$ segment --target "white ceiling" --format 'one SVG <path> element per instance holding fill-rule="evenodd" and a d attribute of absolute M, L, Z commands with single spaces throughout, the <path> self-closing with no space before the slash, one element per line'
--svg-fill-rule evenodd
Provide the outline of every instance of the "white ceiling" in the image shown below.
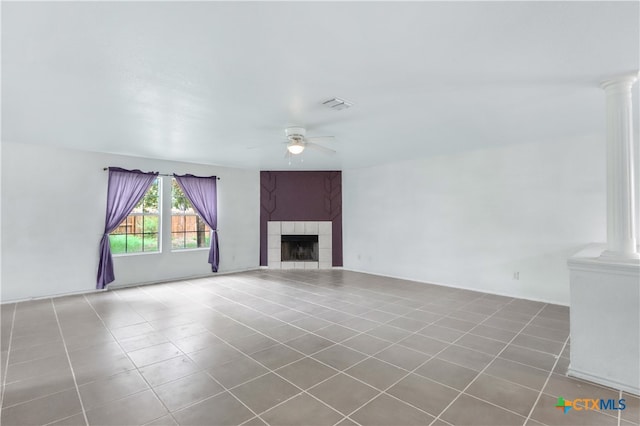
<path fill-rule="evenodd" d="M 266 169 L 344 169 L 496 145 L 527 142 L 544 143 L 569 138 L 599 135 L 604 139 L 604 95 L 597 83 L 613 76 L 638 71 L 640 54 L 640 2 L 595 2 L 194 2 L 140 2 L 2 3 L 2 141 L 47 144 L 86 150 L 239 167 Z M 339 151 L 333 158 L 320 152 L 305 152 L 302 163 L 295 161 L 290 167 L 284 157 L 284 128 L 292 125 L 307 126 L 309 135 L 336 135 L 336 141 L 323 144 Z M 326 109 L 321 102 L 335 96 L 354 102 L 354 107 L 340 112 Z"/>

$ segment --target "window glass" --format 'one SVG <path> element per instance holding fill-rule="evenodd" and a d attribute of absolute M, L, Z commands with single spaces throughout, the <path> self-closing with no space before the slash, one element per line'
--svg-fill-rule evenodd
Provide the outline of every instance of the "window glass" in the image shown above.
<path fill-rule="evenodd" d="M 159 204 L 160 200 L 159 181 L 160 180 L 156 179 L 140 202 L 136 205 L 132 211 L 109 236 L 111 247 L 111 253 L 116 254 L 151 252 L 159 252 Z"/>
<path fill-rule="evenodd" d="M 172 249 L 177 250 L 199 248 L 205 248 L 210 246 L 210 229 L 195 211 L 175 179 L 172 177 L 172 206 L 171 227 Z"/>

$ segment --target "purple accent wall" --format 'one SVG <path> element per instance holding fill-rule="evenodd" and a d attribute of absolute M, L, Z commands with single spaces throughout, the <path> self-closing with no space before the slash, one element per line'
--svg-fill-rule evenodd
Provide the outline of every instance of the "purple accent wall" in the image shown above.
<path fill-rule="evenodd" d="M 333 251 L 333 266 L 343 266 L 341 171 L 260 171 L 260 177 L 261 188 L 260 195 L 261 200 L 260 209 L 260 265 L 267 266 L 267 221 L 333 221 L 332 241 Z"/>

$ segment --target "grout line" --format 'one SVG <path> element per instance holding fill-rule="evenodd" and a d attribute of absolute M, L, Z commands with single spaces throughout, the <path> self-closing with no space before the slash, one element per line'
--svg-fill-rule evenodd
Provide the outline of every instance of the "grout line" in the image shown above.
<path fill-rule="evenodd" d="M 302 354 L 302 358 L 295 360 L 288 364 L 279 367 L 276 369 L 280 369 L 309 357 L 311 357 L 317 353 L 338 345 L 346 347 L 351 350 L 353 350 L 366 356 L 365 358 L 354 365 L 356 365 L 368 359 L 373 357 L 379 353 L 388 349 L 396 345 L 400 345 L 404 347 L 400 342 L 416 334 L 435 323 L 435 321 L 439 321 L 440 319 L 448 317 L 463 321 L 471 322 L 477 325 L 459 337 L 461 338 L 468 334 L 473 334 L 472 331 L 478 324 L 480 324 L 497 313 L 502 311 L 505 307 L 509 306 L 514 300 L 520 300 L 511 298 L 509 301 L 503 304 L 498 303 L 491 309 L 497 309 L 493 314 L 478 323 L 450 316 L 450 314 L 427 311 L 439 317 L 435 320 L 424 324 L 424 326 L 413 332 L 395 326 L 388 323 L 400 318 L 407 317 L 405 318 L 414 319 L 408 316 L 413 312 L 418 311 L 423 311 L 428 304 L 422 304 L 418 306 L 410 306 L 400 303 L 405 300 L 409 301 L 413 299 L 402 298 L 397 296 L 381 293 L 386 297 L 401 299 L 390 302 L 383 302 L 376 299 L 376 300 L 383 304 L 400 306 L 409 310 L 402 314 L 385 311 L 381 309 L 376 309 L 384 305 L 373 307 L 373 305 L 366 306 L 360 305 L 356 302 L 347 302 L 350 304 L 345 306 L 360 306 L 366 309 L 358 314 L 350 314 L 342 311 L 338 308 L 334 310 L 345 313 L 354 318 L 366 319 L 377 324 L 371 329 L 363 331 L 350 329 L 357 333 L 348 339 L 343 340 L 340 342 L 336 342 L 323 336 L 318 336 L 333 343 L 330 347 L 322 348 L 320 350 L 308 355 L 298 350 L 287 345 L 286 342 L 282 342 L 273 338 L 265 333 L 252 327 L 237 319 L 217 310 L 215 307 L 199 302 L 204 307 L 216 313 L 256 332 L 256 334 L 260 334 L 274 340 L 276 344 L 280 344 Z M 233 305 L 242 306 L 247 309 L 254 311 L 264 316 L 272 318 L 282 323 L 282 326 L 287 325 L 298 329 L 305 333 L 317 336 L 316 332 L 322 329 L 335 325 L 339 325 L 346 328 L 350 328 L 343 325 L 339 322 L 335 322 L 321 317 L 316 316 L 316 314 L 310 312 L 300 311 L 287 305 L 259 296 L 257 296 L 248 292 L 232 288 L 231 285 L 223 285 L 222 288 L 230 290 L 235 293 L 236 292 L 248 295 L 255 299 L 259 299 L 272 305 L 282 306 L 285 309 L 277 312 L 282 312 L 285 310 L 291 310 L 312 318 L 320 319 L 329 323 L 320 329 L 318 329 L 311 331 L 295 325 L 294 323 L 282 320 L 274 316 L 275 312 L 272 314 L 268 314 L 250 305 L 245 305 L 236 300 L 223 295 L 219 293 L 209 291 L 206 287 L 197 285 L 188 281 L 173 283 L 167 283 L 166 288 L 175 293 L 179 293 L 176 288 L 172 287 L 176 284 L 187 283 L 196 289 L 205 291 L 219 298 L 224 299 L 228 302 L 231 302 Z M 386 347 L 372 354 L 364 353 L 352 348 L 342 345 L 343 342 L 354 338 L 363 334 L 367 336 L 375 337 L 389 343 Z M 405 337 L 398 341 L 390 341 L 386 339 L 371 335 L 367 333 L 373 329 L 382 326 L 380 325 L 385 325 L 410 333 Z M 301 297 L 297 292 L 293 295 L 289 294 L 286 292 L 276 292 L 268 289 L 269 297 L 273 298 L 277 296 L 286 297 L 290 303 L 296 302 L 305 304 L 306 305 L 314 305 L 324 310 L 335 309 L 305 299 Z M 335 295 L 328 295 L 324 292 L 315 293 L 308 291 L 299 289 L 292 285 L 285 284 L 284 287 L 290 289 L 297 290 L 308 293 L 312 296 L 322 298 L 323 303 L 329 304 L 330 302 L 326 301 L 327 298 L 337 298 L 337 295 L 342 294 L 325 287 L 318 285 L 290 280 L 294 283 L 300 284 L 308 286 L 318 287 L 325 290 L 330 290 L 331 294 L 338 293 Z M 475 297 L 469 300 L 459 301 L 460 305 L 455 308 L 450 306 L 447 309 L 463 310 L 464 307 L 487 298 L 486 294 L 479 293 L 480 297 Z M 364 317 L 363 315 L 373 312 L 382 312 L 391 316 L 386 322 L 383 322 Z M 366 383 L 344 372 L 341 372 L 333 367 L 315 359 L 310 358 L 332 369 L 337 371 L 335 374 L 324 380 L 325 381 L 341 373 L 361 382 Z M 268 371 L 262 375 L 251 379 L 243 383 L 229 389 L 232 389 L 243 384 L 254 380 L 267 374 L 273 373 L 290 383 L 289 381 L 281 376 L 272 369 L 263 365 Z M 252 281 L 260 279 L 253 276 L 251 280 L 240 280 L 244 284 L 250 286 L 251 289 L 260 289 L 259 284 Z M 211 331 L 207 330 L 207 332 L 229 345 L 245 356 L 249 356 L 244 351 L 240 351 L 226 340 L 221 338 Z M 87 298 L 87 301 L 93 310 L 98 316 L 104 325 L 114 338 L 115 337 L 111 331 L 106 325 L 96 310 Z M 409 373 L 399 380 L 401 380 L 413 372 L 394 365 L 383 360 L 379 360 L 379 361 L 393 366 Z M 453 297 L 458 292 L 453 292 L 438 296 L 438 300 L 449 298 L 446 296 Z M 137 312 L 135 308 L 131 305 L 129 301 L 124 299 L 118 294 L 115 296 L 126 302 L 129 307 L 135 312 Z M 362 299 L 363 302 L 366 302 L 366 298 L 372 296 L 366 295 L 366 296 L 354 294 L 353 296 Z M 308 392 L 303 389 L 302 391 L 294 395 L 290 398 L 282 402 L 283 403 L 303 393 L 308 394 Z M 453 342 L 441 341 L 447 345 L 443 350 L 445 350 L 456 342 L 458 339 Z M 165 306 L 172 307 L 164 303 L 153 294 L 150 295 L 161 304 Z M 422 364 L 415 369 L 422 367 L 420 366 L 434 358 L 437 354 L 432 356 L 433 355 L 425 354 L 430 356 L 430 358 Z M 465 349 L 483 353 L 486 355 L 492 355 L 470 348 L 463 347 Z M 502 341 L 495 340 L 504 345 L 503 351 L 509 344 Z M 136 288 L 146 294 L 149 294 L 149 292 L 138 287 Z M 142 317 L 145 321 L 144 323 L 148 324 L 153 321 L 148 321 L 144 315 Z M 178 312 L 175 316 L 187 314 L 187 312 Z M 207 370 L 203 371 L 217 382 L 217 380 L 209 374 Z M 176 338 L 169 338 L 169 340 L 173 345 Z M 425 337 L 436 340 L 440 340 L 430 336 L 422 335 Z M 281 404 L 276 405 L 264 411 L 265 412 L 270 410 Z M 119 344 L 122 350 L 124 351 L 118 339 L 114 341 Z M 343 418 L 341 421 L 348 417 L 338 412 Z M 371 291 L 357 287 L 355 287 L 362 291 Z M 165 335 L 161 330 L 156 330 L 154 331 Z M 214 283 L 213 280 L 207 280 L 206 283 Z M 187 353 L 181 350 L 179 351 L 188 357 Z M 311 389 L 323 382 L 320 382 L 308 389 Z M 416 408 L 432 416 L 433 415 L 416 407 Z M 192 300 L 193 296 L 183 296 Z M 493 339 L 482 336 L 478 336 L 486 339 L 493 340 Z M 263 280 L 268 283 L 272 283 L 272 280 Z M 192 403 L 191 405 L 204 401 L 202 400 Z M 474 314 L 480 314 L 470 311 L 464 311 Z M 403 400 L 402 402 L 411 406 L 412 405 Z M 530 321 L 537 317 L 536 313 Z M 449 328 L 448 327 L 441 325 L 437 325 L 440 327 Z M 388 395 L 395 399 L 401 400 L 391 395 Z M 329 406 L 322 401 L 317 400 L 323 404 Z M 275 282 L 275 284 L 284 285 L 281 283 Z M 521 333 L 517 333 L 514 337 L 515 338 Z M 299 336 L 287 341 L 294 340 L 300 336 Z M 120 288 L 114 292 L 119 293 Z M 261 365 L 262 365 L 259 361 L 253 360 Z M 292 385 L 300 389 L 299 387 L 292 383 Z M 206 399 L 214 397 L 216 395 L 205 398 Z M 220 384 L 223 389 L 228 389 L 223 386 Z M 534 350 L 536 349 L 525 348 L 529 350 Z M 473 292 L 473 294 L 477 294 L 479 292 Z M 233 393 L 229 392 L 237 399 Z M 259 415 L 254 416 L 257 417 L 261 419 Z M 15 315 L 15 306 L 14 308 L 14 317 Z M 187 406 L 181 408 L 181 410 L 187 407 Z M 459 329 L 455 331 L 461 332 Z M 65 351 L 67 349 L 65 343 Z M 154 388 L 149 385 L 152 390 Z M 331 407 L 334 411 L 338 411 Z M 162 362 L 167 360 L 157 361 Z M 249 409 L 254 414 L 253 410 Z M 412 348 L 407 349 L 416 350 Z M 513 361 L 512 362 L 517 363 L 517 361 Z M 181 380 L 179 378 L 174 380 Z M 449 300 L 455 300 L 454 298 Z M 543 305 L 544 307 L 549 305 Z M 173 328 L 172 326 L 167 328 Z M 538 338 L 538 336 L 532 336 Z M 457 393 L 459 392 L 456 388 Z M 280 279 L 285 279 L 281 277 Z M 511 320 L 505 319 L 507 321 Z M 420 322 L 424 321 L 418 320 Z M 497 357 L 497 354 L 494 359 Z M 348 367 L 352 368 L 353 366 Z M 265 348 L 261 350 L 267 349 Z M 418 351 L 423 353 L 422 351 Z M 441 351 L 437 353 L 443 352 Z M 221 394 L 219 393 L 215 395 Z M 252 420 L 250 419 L 246 421 Z"/>
<path fill-rule="evenodd" d="M 79 391 L 79 387 L 77 382 L 76 377 L 66 344 L 66 342 L 59 319 L 56 307 L 52 298 L 51 303 L 58 327 L 62 340 L 67 360 L 72 376 L 77 396 L 80 403 L 81 408 L 85 423 L 88 426 L 89 424 L 85 409 L 80 392 Z"/>
<path fill-rule="evenodd" d="M 492 361 L 487 364 L 467 385 L 447 406 L 439 414 L 434 422 L 439 419 L 441 415 L 447 411 L 455 402 L 477 379 L 500 355 L 515 339 L 519 334 L 518 333 L 508 342 L 498 354 L 496 354 Z M 544 307 L 548 304 L 544 304 L 539 310 L 531 319 L 530 321 L 522 326 L 521 331 L 528 326 L 539 313 L 543 311 Z M 497 404 L 491 403 L 493 405 L 515 414 L 521 417 L 525 417 L 521 415 L 503 407 L 498 406 Z M 480 399 L 472 395 L 468 395 L 475 398 Z M 527 420 L 525 420 L 524 424 Z"/>
<path fill-rule="evenodd" d="M 380 395 L 385 394 L 406 403 L 408 402 L 403 401 L 387 393 L 388 390 L 417 370 L 430 361 L 449 348 L 465 336 L 470 333 L 470 329 L 466 332 L 455 340 L 449 345 L 439 351 L 430 357 L 430 358 L 423 362 L 408 373 L 387 387 L 381 392 L 366 402 L 358 408 L 350 413 L 349 412 L 349 416 L 350 416 L 370 402 L 374 399 L 379 397 Z M 439 419 L 441 414 L 445 412 L 459 397 L 469 386 L 493 361 L 497 358 L 499 354 L 492 359 L 492 361 L 487 364 L 466 387 L 461 391 L 457 389 L 458 394 L 445 408 L 441 410 L 439 416 L 434 416 L 430 413 L 426 413 L 435 418 L 432 422 L 433 423 Z M 480 323 L 479 324 L 494 316 L 493 315 L 501 309 L 495 312 Z M 504 347 L 500 353 L 508 346 L 508 342 Z M 473 303 L 472 301 L 466 304 Z M 510 303 L 512 302 L 508 302 L 507 305 Z M 468 350 L 473 350 L 472 348 Z M 478 352 L 480 351 L 475 351 Z M 470 367 L 465 367 L 468 368 Z M 491 404 L 494 405 L 496 404 Z"/>
<path fill-rule="evenodd" d="M 17 302 L 13 307 L 13 311 L 9 338 L 9 342 L 7 350 L 7 356 L 5 361 L 5 365 L 4 374 L 2 382 L 2 387 L 0 391 L 0 413 L 2 408 L 4 408 L 4 398 L 7 381 L 8 374 L 9 370 L 9 360 L 10 356 L 13 337 L 13 330 L 14 328 L 17 309 Z"/>
<path fill-rule="evenodd" d="M 556 367 L 560 359 L 559 355 L 555 361 L 544 383 L 541 388 L 535 401 L 530 410 L 526 419 L 525 423 L 529 421 L 542 395 L 544 390 L 548 383 L 550 378 L 552 377 L 553 371 Z M 563 346 L 561 353 L 563 352 L 568 342 L 570 337 L 567 337 Z"/>
<path fill-rule="evenodd" d="M 244 406 L 255 416 L 247 420 L 248 421 L 256 417 L 262 419 L 260 415 L 280 405 L 285 403 L 291 399 L 305 392 L 304 390 L 300 388 L 296 385 L 285 378 L 281 376 L 273 370 L 256 360 L 250 357 L 250 355 L 240 350 L 225 340 L 217 336 L 216 337 L 243 355 L 253 360 L 267 370 L 267 372 L 230 388 L 227 388 L 214 377 L 210 375 L 207 369 L 201 369 L 206 374 L 222 387 L 223 389 Z M 272 373 L 276 375 L 282 379 L 288 382 L 295 387 L 302 390 L 302 392 L 298 392 L 289 398 L 269 408 L 258 414 L 235 395 L 231 390 L 243 385 L 244 384 L 252 381 Z M 187 406 L 180 408 L 182 410 L 196 404 L 201 402 L 212 398 L 220 394 L 219 392 L 218 394 L 208 397 Z M 307 356 L 302 353 L 305 357 L 293 361 L 286 365 L 290 365 L 303 359 Z M 142 291 L 152 297 L 154 296 L 149 294 L 143 289 L 139 289 Z M 336 410 L 324 403 L 325 402 L 319 401 L 335 411 Z M 175 292 L 175 289 L 171 288 L 169 289 L 173 292 Z M 209 309 L 213 310 L 211 307 L 204 305 Z M 233 318 L 228 317 L 236 322 L 240 322 L 233 319 Z M 163 303 L 154 297 L 159 303 Z M 208 332 L 210 333 L 215 336 L 215 333 Z M 185 356 L 190 358 L 185 352 Z M 278 368 L 285 367 L 283 366 Z M 194 364 L 198 365 L 197 363 Z M 342 415 L 341 413 L 338 414 Z"/>
<path fill-rule="evenodd" d="M 327 381 L 341 373 L 355 380 L 364 384 L 369 387 L 371 387 L 372 386 L 355 377 L 350 375 L 344 371 L 337 371 L 337 373 L 325 379 L 309 388 L 310 389 L 320 385 L 321 384 L 326 381 Z M 366 356 L 364 359 L 349 367 L 350 368 L 368 359 L 373 357 L 374 355 L 383 351 L 394 345 L 395 343 L 386 341 L 390 344 L 389 345 L 376 352 L 373 354 L 369 354 L 358 351 L 357 349 L 349 348 Z M 334 346 L 338 344 L 337 343 L 325 338 L 325 339 L 330 341 L 334 344 L 326 348 L 323 348 L 311 354 L 307 355 L 306 354 L 299 351 L 295 348 L 289 346 L 284 343 L 281 343 L 281 344 L 299 352 L 306 357 L 310 357 L 314 354 L 317 353 Z M 305 389 L 303 392 L 322 403 L 324 405 L 326 405 L 335 411 L 338 411 L 313 395 L 308 393 Z M 396 366 L 388 362 L 383 360 L 379 360 L 379 361 L 390 365 L 396 368 L 399 368 L 403 370 L 408 371 L 401 367 Z M 321 361 L 311 358 L 315 361 L 327 366 L 332 369 L 337 370 L 331 366 L 326 364 Z M 350 338 L 351 339 L 366 333 L 367 332 L 363 331 L 361 332 L 360 332 L 356 335 Z M 272 370 L 268 369 L 272 372 L 287 381 L 289 381 L 287 379 L 281 376 L 276 372 Z M 431 414 L 417 407 L 414 407 L 415 408 L 429 415 L 429 416 L 433 416 Z M 410 334 L 415 334 L 420 330 L 424 328 L 430 324 L 425 325 L 415 332 L 414 332 Z M 267 410 L 268 411 L 282 404 L 277 404 L 276 406 L 272 407 Z M 417 309 L 418 308 L 413 308 L 409 311 L 411 312 Z M 289 364 L 291 364 L 298 361 L 304 358 L 302 358 L 291 363 Z M 388 395 L 395 399 L 399 399 L 391 395 Z M 258 311 L 257 310 L 251 307 L 247 308 Z M 314 334 L 315 336 L 315 333 L 306 331 L 310 334 Z M 413 407 L 412 405 L 403 401 L 405 403 Z M 342 413 L 338 412 L 340 415 L 344 416 Z M 226 343 L 231 345 L 228 341 Z M 239 304 L 238 302 L 234 302 L 234 303 Z M 237 321 L 240 322 L 242 325 L 242 321 Z M 192 285 L 194 284 L 190 283 L 188 284 Z M 175 291 L 175 288 L 171 290 Z M 283 368 L 284 366 L 280 367 L 278 368 Z M 293 385 L 297 387 L 296 385 L 292 383 Z M 287 401 L 283 401 L 282 403 L 286 402 Z M 293 324 L 288 324 L 293 326 Z M 371 336 L 369 337 L 373 337 L 375 336 Z M 269 367 L 264 366 L 267 368 Z M 255 380 L 255 377 L 254 379 L 251 380 Z M 241 305 L 244 306 L 246 305 Z M 291 339 L 294 340 L 296 339 Z"/>
<path fill-rule="evenodd" d="M 181 380 L 185 378 L 196 374 L 203 373 L 210 378 L 221 387 L 222 387 L 223 391 L 217 393 L 198 400 L 197 401 L 193 401 L 186 405 L 174 411 L 175 412 L 181 411 L 202 402 L 216 397 L 224 393 L 228 393 L 235 399 L 248 409 L 254 416 L 247 420 L 248 422 L 254 418 L 259 417 L 255 412 L 242 401 L 235 396 L 232 392 L 229 392 L 229 388 L 222 384 L 205 369 L 201 369 L 201 370 L 166 382 L 159 385 L 156 387 L 160 387 Z M 137 288 L 148 296 L 153 298 L 161 304 L 167 306 L 151 294 L 150 294 L 141 288 L 137 287 Z M 188 354 L 178 347 L 178 349 L 184 354 L 170 359 L 185 357 L 191 359 Z M 172 419 L 178 423 L 174 416 L 172 411 L 165 406 L 168 412 Z M 133 311 L 140 315 L 135 308 L 131 307 L 128 301 L 123 300 Z M 155 363 L 153 363 L 143 366 L 146 367 L 159 363 L 164 362 L 169 360 L 162 360 Z M 167 341 L 175 346 L 175 343 L 170 339 Z M 153 387 L 147 382 L 148 386 L 153 389 Z M 212 333 L 208 332 L 217 338 L 220 339 Z M 146 382 L 146 380 L 140 372 L 140 374 Z M 162 333 L 160 330 L 156 331 Z M 194 362 L 195 366 L 198 364 Z M 151 345 L 150 347 L 156 345 Z"/>
<path fill-rule="evenodd" d="M 537 313 L 533 315 L 532 316 L 528 322 L 524 324 L 518 324 L 521 325 L 520 332 L 516 333 L 510 342 L 504 343 L 506 342 L 501 342 L 504 346 L 502 350 L 496 355 L 494 356 L 493 360 L 494 360 L 503 352 L 520 333 L 523 330 L 549 305 L 547 304 L 541 304 L 541 305 Z M 510 304 L 514 301 L 518 299 L 512 299 L 510 301 L 504 304 L 500 305 L 498 309 L 492 314 L 479 323 L 477 325 L 481 324 L 488 319 L 492 317 Z M 465 306 L 473 303 L 479 300 L 485 298 L 486 294 L 480 297 L 470 300 L 466 303 L 462 304 L 458 309 L 462 309 Z M 470 329 L 453 342 L 449 343 L 448 347 L 454 344 L 460 339 L 466 335 L 469 334 L 472 329 Z M 414 371 L 419 368 L 431 359 L 438 355 L 441 352 L 447 349 L 447 347 L 446 346 L 443 350 L 434 355 L 428 360 L 414 369 Z M 379 351 L 372 355 L 369 355 L 368 358 L 362 360 L 358 363 L 354 365 L 356 365 L 364 361 L 369 358 L 373 357 L 374 355 L 383 351 L 389 348 L 390 346 Z M 422 328 L 412 333 L 412 334 L 416 334 L 420 331 L 432 324 L 435 322 L 426 325 Z M 506 409 L 503 407 L 501 407 L 488 401 L 484 401 L 502 409 Z M 485 368 L 478 373 L 478 375 L 482 374 L 482 372 L 492 363 L 490 362 Z M 464 347 L 464 349 L 472 350 L 475 351 L 474 349 Z M 480 352 L 487 355 L 491 355 L 480 351 L 476 351 L 476 352 Z M 401 378 L 400 380 L 404 379 L 404 377 L 408 376 L 408 374 Z M 513 412 L 513 413 L 522 417 L 520 414 Z M 388 390 L 391 386 L 395 385 L 395 383 L 393 384 L 387 388 Z M 393 395 L 388 395 L 394 398 L 394 399 L 400 399 L 393 397 Z M 507 409 L 505 410 L 508 411 L 512 412 L 511 410 Z M 473 381 L 467 386 L 467 387 L 473 383 Z M 365 332 L 361 332 L 360 334 L 367 333 Z M 478 398 L 474 396 L 474 398 L 481 399 L 482 398 Z M 407 336 L 405 339 L 410 337 L 411 336 Z M 396 343 L 392 343 L 391 347 L 392 346 Z M 402 401 L 402 402 L 407 403 L 406 401 Z M 432 414 L 425 412 L 426 413 L 430 415 Z M 420 308 L 418 308 L 413 309 L 416 310 Z M 483 336 L 479 336 L 477 337 L 481 337 Z M 528 349 L 530 348 L 526 348 L 524 349 Z M 385 392 L 383 391 L 383 393 L 387 393 Z M 457 397 L 453 400 L 457 399 Z M 423 411 L 425 410 L 421 410 L 419 411 Z M 347 373 L 342 372 L 345 374 Z M 400 342 L 396 342 L 400 343 L 402 340 Z M 406 315 L 409 313 L 405 314 Z M 460 331 L 462 330 L 457 330 Z M 351 368 L 354 366 L 350 367 Z M 412 404 L 407 404 L 410 405 Z M 354 412 L 350 413 L 351 414 Z"/>
<path fill-rule="evenodd" d="M 113 334 L 111 330 L 104 321 L 89 299 L 85 296 L 83 296 L 88 305 L 89 305 L 103 325 L 111 335 L 116 343 L 133 366 L 136 371 L 144 381 L 153 393 L 155 397 L 167 411 L 167 412 L 175 422 L 175 420 L 170 411 L 159 397 L 154 389 L 143 375 L 141 374 L 137 365 L 130 357 Z M 114 402 L 146 391 L 147 390 L 142 390 L 142 391 L 106 402 L 103 406 Z M 96 381 L 108 379 L 108 378 L 114 376 L 113 375 L 100 379 L 96 380 Z M 114 296 L 121 300 L 123 299 L 118 295 L 114 293 Z M 164 414 L 158 418 L 166 416 Z M 129 304 L 125 300 L 125 303 Z"/>
<path fill-rule="evenodd" d="M 621 417 L 622 413 L 622 410 L 618 410 L 617 414 L 617 418 L 618 426 L 621 426 L 621 421 L 622 421 Z M 622 390 L 619 390 L 618 398 L 619 400 L 622 399 Z"/>
<path fill-rule="evenodd" d="M 368 356 L 364 359 L 355 364 L 354 365 L 354 366 L 365 361 L 370 358 L 375 357 L 373 356 L 387 349 L 395 344 L 397 344 L 406 339 L 417 333 L 435 322 L 436 321 L 434 321 L 413 332 L 408 336 L 404 339 L 397 343 L 391 342 L 391 345 L 390 345 L 371 355 L 365 353 L 363 354 Z M 510 301 L 504 304 L 498 304 L 499 308 L 492 314 L 483 320 L 480 324 L 486 320 L 492 317 L 497 313 L 501 311 L 503 308 L 507 306 L 516 299 L 511 299 Z M 462 304 L 458 307 L 458 309 L 462 309 L 467 305 L 474 303 L 479 300 L 483 299 L 486 295 L 483 295 L 483 296 L 476 298 L 470 300 Z M 452 343 L 448 343 L 448 347 L 450 346 L 470 332 L 473 329 L 470 329 L 453 342 Z M 389 396 L 395 399 L 397 399 L 408 405 L 413 406 L 413 405 L 401 400 L 400 399 L 393 396 L 394 395 L 386 394 Z M 359 381 L 366 384 L 366 383 L 356 378 L 351 376 L 347 373 L 343 371 L 342 373 Z M 483 353 L 484 354 L 492 356 L 490 355 L 492 354 L 487 354 L 483 352 L 474 350 L 475 349 L 463 347 L 465 349 Z M 419 308 L 413 308 L 408 312 L 403 315 L 407 315 L 412 312 L 416 310 L 419 310 Z M 538 313 L 542 311 L 546 305 L 544 304 L 543 303 L 539 309 Z M 522 330 L 530 323 L 525 323 L 527 324 L 518 324 L 521 325 L 521 330 Z M 537 315 L 538 314 L 533 314 L 529 321 L 529 322 L 533 321 L 533 320 Z M 492 403 L 488 401 L 484 401 L 486 402 L 497 407 L 504 409 L 504 408 Z M 508 343 L 500 342 L 504 345 L 503 351 L 508 345 L 510 344 Z M 419 407 L 413 407 L 428 414 L 432 416 L 431 414 L 425 411 L 418 408 Z M 398 366 L 396 366 L 383 360 L 378 360 L 384 362 L 398 368 Z M 249 309 L 255 310 L 259 312 L 259 313 L 263 313 L 256 309 L 249 306 Z M 519 333 L 516 333 L 512 339 L 512 340 L 516 338 Z M 239 291 L 250 295 L 254 297 L 256 297 L 246 292 L 239 290 Z M 436 356 L 434 355 L 428 360 L 423 363 L 423 364 L 427 362 L 434 357 Z M 401 367 L 399 368 L 405 371 L 407 371 L 412 372 Z M 443 351 L 447 349 L 447 347 L 445 347 L 442 351 L 438 352 L 438 354 Z M 414 369 L 414 371 L 422 366 L 420 365 Z M 360 332 L 358 335 L 367 333 L 365 332 Z M 350 338 L 351 339 L 357 337 L 357 335 Z M 400 380 L 409 375 L 407 374 L 402 378 Z M 313 386 L 318 386 L 321 382 Z M 325 381 L 330 379 L 331 378 L 326 378 Z M 494 359 L 497 358 L 497 354 L 494 358 Z M 505 409 L 509 412 L 511 410 Z M 386 393 L 384 390 L 382 393 Z M 520 415 L 517 413 L 513 413 L 518 415 Z M 388 321 L 394 321 L 392 320 L 394 319 L 390 320 Z M 408 330 L 400 329 L 406 331 Z M 459 392 L 456 388 L 455 390 Z M 349 367 L 352 368 L 353 366 Z M 394 384 L 390 385 L 393 386 Z M 395 327 L 398 328 L 400 327 Z M 461 330 L 456 330 L 459 331 Z M 349 348 L 352 349 L 354 348 Z M 501 350 L 500 353 L 502 352 Z"/>
<path fill-rule="evenodd" d="M 240 353 L 250 358 L 260 365 L 264 368 L 268 370 L 268 372 L 258 377 L 265 376 L 269 374 L 273 374 L 285 381 L 301 391 L 273 406 L 255 415 L 259 417 L 264 413 L 276 407 L 285 403 L 291 399 L 303 393 L 304 393 L 331 409 L 343 417 L 344 415 L 323 401 L 311 394 L 307 393 L 305 389 L 301 388 L 297 385 L 286 378 L 282 376 L 274 370 L 255 359 L 245 352 L 240 350 L 230 342 L 217 336 L 219 338 L 228 345 Z M 278 367 L 278 369 L 282 368 L 286 366 L 310 357 L 311 356 L 300 351 L 295 348 L 279 342 L 282 345 L 303 355 L 303 357 L 283 366 Z M 244 326 L 252 329 L 256 331 L 257 333 L 270 338 L 263 333 L 251 327 L 246 325 L 240 321 L 231 318 L 232 320 L 237 322 Z M 327 365 L 329 367 L 337 371 L 333 376 L 341 373 L 332 367 Z M 312 353 L 314 354 L 328 348 L 324 348 Z M 233 392 L 229 392 L 237 399 L 241 402 L 240 399 L 233 394 Z M 205 304 L 203 305 L 209 309 L 213 309 Z M 249 382 L 257 379 L 258 378 L 253 378 L 247 382 Z M 234 389 L 242 385 L 238 385 L 231 388 Z M 193 286 L 189 281 L 186 281 L 187 284 Z M 175 292 L 176 289 L 170 288 L 171 291 Z M 202 303 L 196 300 L 196 303 Z M 260 352 L 259 350 L 254 353 Z M 329 339 L 324 339 L 329 341 Z M 330 347 L 334 345 L 328 346 Z"/>

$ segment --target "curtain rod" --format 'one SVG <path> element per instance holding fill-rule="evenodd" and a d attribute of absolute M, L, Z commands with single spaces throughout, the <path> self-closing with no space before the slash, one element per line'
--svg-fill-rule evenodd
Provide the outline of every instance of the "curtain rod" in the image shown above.
<path fill-rule="evenodd" d="M 159 176 L 168 176 L 172 177 L 175 175 L 171 174 L 158 173 Z M 105 171 L 109 170 L 109 167 L 104 167 L 103 170 Z M 221 178 L 216 176 L 217 181 L 218 180 L 221 180 Z"/>

